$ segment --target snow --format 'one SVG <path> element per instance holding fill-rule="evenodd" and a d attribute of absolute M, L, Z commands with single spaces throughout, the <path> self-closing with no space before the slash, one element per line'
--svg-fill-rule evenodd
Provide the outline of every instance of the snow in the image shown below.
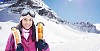
<path fill-rule="evenodd" d="M 1 5 L 0 6 L 0 11 L 6 9 L 5 7 L 12 5 L 13 4 L 3 4 Z"/>
<path fill-rule="evenodd" d="M 10 22 L 0 22 L 0 26 L 3 28 L 0 30 L 0 35 L 1 33 L 0 38 L 0 49 L 1 47 L 0 51 L 4 51 L 7 41 L 8 38 L 10 33 L 11 33 L 11 27 L 16 25 L 16 23 Z"/>
<path fill-rule="evenodd" d="M 38 22 L 43 22 L 45 24 L 44 29 L 44 38 L 49 45 L 50 46 L 50 50 L 53 51 L 100 51 L 100 34 L 90 33 L 86 33 L 75 30 L 74 30 L 68 26 L 66 25 L 58 24 L 54 23 L 56 22 L 48 21 L 44 18 L 36 13 L 36 18 L 32 18 L 34 19 L 35 26 L 37 23 Z M 7 40 L 11 32 L 11 27 L 14 26 L 15 26 L 19 23 L 15 23 L 11 21 L 7 21 L 9 22 L 0 22 L 0 27 L 2 27 L 2 29 L 0 31 L 0 51 L 5 51 L 5 47 L 6 47 Z M 38 2 L 41 1 L 41 5 L 40 6 L 43 6 L 45 8 L 49 8 L 48 6 L 44 4 L 42 5 L 43 1 L 42 3 L 42 0 L 38 0 Z M 100 24 L 95 24 L 97 29 L 100 30 Z M 4 5 L 0 5 L 0 7 L 3 7 L 4 8 L 5 7 L 10 5 L 6 5 L 5 3 L 4 7 L 3 6 Z M 37 28 L 36 26 L 36 30 L 37 32 Z"/>
<path fill-rule="evenodd" d="M 4 7 L 12 5 L 13 4 L 2 4 L 4 5 L 0 5 L 0 7 Z"/>
<path fill-rule="evenodd" d="M 99 34 L 89 33 L 85 33 L 74 30 L 67 26 L 66 26 L 59 24 L 53 23 L 55 22 L 48 21 L 41 16 L 40 17 L 37 13 L 36 16 L 36 18 L 33 18 L 36 25 L 37 22 L 43 22 L 45 24 L 44 29 L 44 38 L 49 45 L 50 46 L 50 50 L 53 51 L 100 51 L 100 35 Z M 0 26 L 3 28 L 0 30 L 1 35 L 0 36 L 0 41 L 1 39 L 0 44 L 0 49 L 1 47 L 0 51 L 4 51 L 7 41 L 7 39 L 9 36 L 11 32 L 11 30 L 10 30 L 12 26 L 15 26 L 19 23 L 16 23 L 8 21 L 9 22 L 0 22 Z"/>
<path fill-rule="evenodd" d="M 100 30 L 100 24 L 93 24 L 95 25 L 97 30 Z"/>

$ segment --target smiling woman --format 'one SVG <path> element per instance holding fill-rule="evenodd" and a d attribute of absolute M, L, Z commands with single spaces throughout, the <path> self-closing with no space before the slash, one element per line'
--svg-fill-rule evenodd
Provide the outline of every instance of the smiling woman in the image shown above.
<path fill-rule="evenodd" d="M 37 47 L 39 50 L 40 51 L 50 51 L 49 46 L 46 42 L 42 39 L 38 41 L 36 39 L 36 28 L 34 22 L 35 15 L 34 11 L 30 9 L 31 10 L 27 9 L 29 10 L 25 9 L 26 10 L 22 11 L 22 14 L 21 12 L 19 23 L 16 27 L 12 27 L 11 29 L 13 30 L 10 36 L 9 36 L 5 50 L 6 51 L 37 51 Z M 33 11 L 33 13 L 31 12 L 29 11 Z M 25 11 L 27 12 L 24 12 Z"/>

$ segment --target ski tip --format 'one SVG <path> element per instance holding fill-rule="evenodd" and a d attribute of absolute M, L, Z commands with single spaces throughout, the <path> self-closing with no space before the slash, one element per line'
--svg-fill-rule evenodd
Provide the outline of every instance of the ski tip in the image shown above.
<path fill-rule="evenodd" d="M 43 24 L 41 25 L 45 26 L 43 22 L 39 22 L 35 25 L 38 26 L 38 24 Z"/>

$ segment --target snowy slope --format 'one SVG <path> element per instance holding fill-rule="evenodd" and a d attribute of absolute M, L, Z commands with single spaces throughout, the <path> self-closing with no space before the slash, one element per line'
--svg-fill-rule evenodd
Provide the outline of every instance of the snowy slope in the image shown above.
<path fill-rule="evenodd" d="M 0 31 L 0 41 L 1 39 L 0 44 L 0 49 L 1 47 L 0 51 L 4 51 L 6 43 L 7 43 L 7 39 L 9 36 L 11 32 L 11 27 L 17 24 L 13 23 L 14 22 L 0 22 L 0 27 L 2 27 L 2 29 Z"/>
<path fill-rule="evenodd" d="M 61 24 L 56 24 L 55 22 L 59 20 L 55 19 L 56 18 L 58 17 L 56 13 L 53 11 L 48 9 L 51 9 L 46 5 L 44 4 L 42 0 L 34 0 L 32 1 L 37 2 L 37 5 L 35 6 L 39 6 L 43 7 L 41 9 L 37 9 L 37 11 L 45 8 L 47 10 L 45 11 L 49 11 L 49 13 L 47 12 L 48 13 L 48 14 L 44 16 L 43 14 L 43 17 L 39 15 L 36 13 L 36 18 L 33 18 L 36 25 L 38 21 L 39 22 L 43 22 L 45 24 L 44 29 L 44 38 L 47 42 L 49 44 L 50 48 L 51 51 L 100 51 L 100 34 L 90 33 L 86 33 L 78 31 L 73 29 L 67 25 Z M 0 31 L 0 41 L 1 39 L 0 44 L 0 51 L 4 51 L 6 45 L 7 39 L 9 36 L 11 32 L 11 27 L 16 25 L 19 23 L 16 23 L 8 21 L 9 22 L 0 22 L 0 27 L 2 27 L 2 29 Z M 51 19 L 50 19 L 46 16 L 51 13 L 54 15 L 56 15 Z M 9 9 L 4 9 L 6 10 L 2 11 L 2 13 L 7 12 Z M 7 16 L 9 16 L 9 15 L 13 17 L 13 16 L 18 17 L 16 16 L 12 14 L 13 15 L 8 14 Z M 99 29 L 99 27 L 97 26 L 100 26 L 100 25 L 97 25 L 96 24 L 96 28 Z M 5 4 L 5 7 L 2 7 L 2 9 L 5 8 L 6 6 Z M 49 19 L 49 21 L 47 20 L 45 19 Z M 9 6 L 8 4 L 7 6 Z M 8 13 L 4 13 L 6 14 Z"/>
<path fill-rule="evenodd" d="M 40 22 L 40 21 L 44 23 L 45 24 L 44 29 L 44 38 L 50 46 L 51 51 L 99 51 L 100 45 L 100 35 L 99 34 L 95 34 L 85 33 L 74 30 L 67 26 L 66 27 L 60 24 L 57 24 L 53 22 L 49 21 L 48 21 L 41 16 L 40 17 L 37 13 L 36 18 L 34 18 L 35 24 L 38 22 Z M 1 48 L 0 51 L 4 51 L 5 46 L 7 41 L 7 37 L 8 39 L 10 32 L 11 34 L 10 27 L 17 25 L 16 24 L 18 23 L 14 23 L 9 21 L 10 22 L 0 22 L 0 26 L 3 28 L 0 30 L 1 35 L 0 36 L 0 41 L 1 39 L 0 44 L 1 45 L 0 48 Z"/>

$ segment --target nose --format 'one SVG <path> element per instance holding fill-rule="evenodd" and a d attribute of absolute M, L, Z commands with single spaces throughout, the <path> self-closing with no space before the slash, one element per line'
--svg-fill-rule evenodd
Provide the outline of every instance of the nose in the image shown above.
<path fill-rule="evenodd" d="M 29 24 L 31 22 L 28 20 L 27 19 L 26 24 Z"/>

